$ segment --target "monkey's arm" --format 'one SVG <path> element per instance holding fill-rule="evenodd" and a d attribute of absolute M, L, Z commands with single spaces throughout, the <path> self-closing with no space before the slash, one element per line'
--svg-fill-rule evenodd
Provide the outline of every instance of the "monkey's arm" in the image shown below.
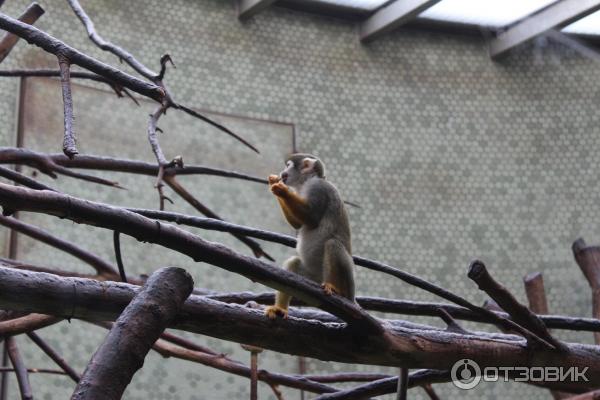
<path fill-rule="evenodd" d="M 282 198 L 278 197 L 277 198 L 277 199 L 284 215 L 289 224 L 296 229 L 298 229 L 302 226 L 302 222 L 297 219 L 292 213 L 289 209 L 286 203 Z"/>
<path fill-rule="evenodd" d="M 298 229 L 302 226 L 302 222 L 297 219 L 294 216 L 287 206 L 286 202 L 282 198 L 278 196 L 277 199 L 284 216 L 290 225 L 296 229 Z M 270 175 L 268 178 L 269 186 L 274 194 L 277 189 L 273 190 L 273 186 L 279 184 L 287 189 L 287 186 L 280 182 L 279 176 L 275 175 Z"/>
<path fill-rule="evenodd" d="M 281 182 L 277 182 L 271 186 L 271 190 L 278 198 L 278 200 L 286 217 L 292 226 L 299 228 L 301 226 L 307 223 L 311 223 L 309 206 L 307 200 L 290 190 L 286 185 Z"/>

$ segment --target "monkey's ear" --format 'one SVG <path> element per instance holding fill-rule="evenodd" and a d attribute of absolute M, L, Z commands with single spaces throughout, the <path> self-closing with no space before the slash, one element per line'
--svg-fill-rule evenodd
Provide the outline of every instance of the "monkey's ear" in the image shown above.
<path fill-rule="evenodd" d="M 309 173 L 314 171 L 314 167 L 317 160 L 312 158 L 304 158 L 301 162 L 301 167 L 300 169 L 301 173 Z"/>

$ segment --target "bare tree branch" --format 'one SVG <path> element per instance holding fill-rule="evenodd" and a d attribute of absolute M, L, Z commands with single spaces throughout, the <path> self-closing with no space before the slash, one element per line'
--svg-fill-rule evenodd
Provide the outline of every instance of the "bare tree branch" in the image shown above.
<path fill-rule="evenodd" d="M 21 334 L 43 328 L 44 327 L 49 326 L 61 321 L 63 319 L 54 316 L 42 314 L 37 314 L 33 313 L 22 317 L 0 322 L 0 335 L 4 336 Z"/>
<path fill-rule="evenodd" d="M 544 286 L 543 275 L 539 272 L 527 274 L 523 279 L 530 310 L 537 314 L 548 314 L 548 305 Z M 551 390 L 551 394 L 555 400 L 565 399 L 573 395 L 572 394 Z"/>
<path fill-rule="evenodd" d="M 7 346 L 9 357 L 14 368 L 17 379 L 22 400 L 33 400 L 33 395 L 30 384 L 28 372 L 23 361 L 16 343 L 14 337 L 10 336 L 6 338 Z"/>
<path fill-rule="evenodd" d="M 83 9 L 77 0 L 66 0 L 76 15 L 84 25 L 91 40 L 101 49 L 115 54 L 120 60 L 125 62 L 129 65 L 141 75 L 150 80 L 153 81 L 158 78 L 158 74 L 150 70 L 136 59 L 133 55 L 122 48 L 113 44 L 105 40 L 97 33 L 93 22 Z"/>
<path fill-rule="evenodd" d="M 56 55 L 60 54 L 64 57 L 71 63 L 79 66 L 106 78 L 115 83 L 156 101 L 160 103 L 165 99 L 165 90 L 153 83 L 146 82 L 86 55 L 70 46 L 40 30 L 32 26 L 14 19 L 4 14 L 0 13 L 0 29 L 8 31 L 20 37 L 50 53 Z"/>
<path fill-rule="evenodd" d="M 27 333 L 27 336 L 50 358 L 74 381 L 77 383 L 80 379 L 80 376 L 57 352 L 36 333 L 32 331 Z"/>
<path fill-rule="evenodd" d="M 231 136 L 251 149 L 258 154 L 261 152 L 253 145 L 223 125 L 215 121 L 192 109 L 187 107 L 180 104 L 174 104 L 174 108 L 179 109 L 190 115 L 207 123 L 215 127 Z"/>
<path fill-rule="evenodd" d="M 193 287 L 193 281 L 191 277 L 185 270 L 178 268 L 162 268 L 151 275 L 144 285 L 128 305 L 116 321 L 105 340 L 95 353 L 83 374 L 74 392 L 72 399 L 120 399 L 123 393 L 136 371 L 141 368 L 146 355 L 167 325 L 173 322 L 182 304 L 192 291 Z"/>
<path fill-rule="evenodd" d="M 11 217 L 0 216 L 0 225 L 8 227 L 67 253 L 83 261 L 94 268 L 98 274 L 102 274 L 115 277 L 118 276 L 118 272 L 111 264 L 92 253 L 68 241 L 58 238 L 39 228 L 21 221 L 15 218 Z"/>
<path fill-rule="evenodd" d="M 564 345 L 552 336 L 540 318 L 532 312 L 525 306 L 519 303 L 513 295 L 503 286 L 494 280 L 487 270 L 484 264 L 480 261 L 474 261 L 469 268 L 468 277 L 477 283 L 478 287 L 485 292 L 505 311 L 520 325 L 524 327 L 535 335 L 527 337 L 528 341 L 534 339 L 536 343 L 531 344 L 545 345 L 549 344 L 558 350 L 564 349 Z"/>
<path fill-rule="evenodd" d="M 592 291 L 592 309 L 593 317 L 600 320 L 600 247 L 594 246 L 587 246 L 584 240 L 580 238 L 573 243 L 572 249 L 576 261 L 589 284 Z M 596 344 L 600 344 L 600 332 L 596 332 L 594 336 Z"/>
<path fill-rule="evenodd" d="M 54 172 L 65 174 L 65 171 L 73 173 L 69 168 L 75 168 L 121 172 L 154 176 L 158 176 L 159 168 L 156 164 L 138 161 L 89 155 L 79 155 L 72 160 L 62 154 L 49 154 L 36 152 L 28 149 L 11 147 L 0 147 L 0 164 L 16 164 L 27 165 L 48 174 Z M 260 178 L 242 173 L 204 166 L 186 165 L 185 169 L 174 166 L 167 166 L 164 171 L 164 176 L 181 175 L 211 175 L 244 180 L 266 184 L 266 179 Z M 58 167 L 67 167 L 62 169 Z"/>
<path fill-rule="evenodd" d="M 26 10 L 18 19 L 20 21 L 26 24 L 32 25 L 46 12 L 38 3 L 34 2 L 29 6 Z M 19 39 L 19 36 L 11 33 L 7 33 L 0 41 L 0 63 L 6 58 Z"/>
<path fill-rule="evenodd" d="M 0 165 L 0 176 L 13 181 L 21 184 L 30 188 L 41 190 L 46 190 L 55 191 L 54 189 L 31 178 L 17 171 L 12 170 L 8 168 L 2 167 Z"/>
<path fill-rule="evenodd" d="M 73 125 L 74 118 L 73 115 L 73 104 L 71 91 L 70 74 L 70 61 L 60 53 L 57 56 L 60 70 L 60 74 L 64 111 L 64 128 L 63 151 L 67 157 L 72 158 L 78 153 L 76 146 L 76 142 Z"/>
<path fill-rule="evenodd" d="M 177 180 L 174 176 L 165 176 L 164 180 L 169 186 L 172 189 L 181 197 L 197 210 L 208 217 L 215 219 L 222 220 L 222 218 L 203 204 L 182 185 Z M 249 247 L 257 258 L 264 257 L 271 261 L 275 261 L 269 254 L 265 252 L 259 244 L 253 240 L 243 236 L 233 233 L 234 236 Z"/>
<path fill-rule="evenodd" d="M 226 247 L 206 241 L 197 236 L 171 225 L 163 224 L 123 209 L 95 202 L 81 200 L 71 196 L 53 192 L 33 190 L 0 183 L 0 203 L 5 211 L 36 211 L 63 217 L 79 223 L 90 223 L 96 226 L 119 231 L 143 241 L 155 243 L 187 255 L 196 261 L 204 261 L 229 271 L 237 273 L 278 290 L 283 290 L 311 305 L 317 306 L 339 317 L 357 329 L 367 332 L 382 332 L 379 322 L 352 302 L 340 296 L 325 294 L 321 287 L 312 281 L 257 259 L 241 255 Z"/>
<path fill-rule="evenodd" d="M 394 393 L 398 385 L 398 377 L 389 377 L 364 384 L 353 388 L 319 396 L 314 400 L 359 400 L 391 393 Z M 412 388 L 426 384 L 447 382 L 451 380 L 449 371 L 435 370 L 419 370 L 408 375 L 408 382 L 407 387 Z"/>
<path fill-rule="evenodd" d="M 569 386 L 585 390 L 600 380 L 600 347 L 580 344 L 566 344 L 566 352 L 557 352 L 552 350 L 527 348 L 525 341 L 514 335 L 475 333 L 463 335 L 420 326 L 382 323 L 385 328 L 383 335 L 375 334 L 357 337 L 356 331 L 344 324 L 294 318 L 274 320 L 266 319 L 262 311 L 238 305 L 226 304 L 203 297 L 193 295 L 188 298 L 177 317 L 174 327 L 235 342 L 241 342 L 280 352 L 340 362 L 422 368 L 433 367 L 448 369 L 459 359 L 470 358 L 483 367 L 492 365 L 573 367 L 585 369 L 588 381 L 568 382 Z M 116 318 L 140 289 L 133 285 L 117 282 L 102 282 L 78 278 L 64 278 L 49 274 L 21 271 L 9 268 L 0 268 L 0 308 L 31 311 L 83 319 L 107 321 Z"/>
<path fill-rule="evenodd" d="M 125 95 L 131 99 L 136 105 L 140 105 L 139 101 L 125 88 L 103 77 L 93 73 L 84 71 L 70 71 L 70 78 L 85 79 L 107 84 L 115 93 L 119 98 Z M 13 70 L 0 70 L 0 77 L 61 77 L 61 70 L 39 69 L 15 69 Z"/>

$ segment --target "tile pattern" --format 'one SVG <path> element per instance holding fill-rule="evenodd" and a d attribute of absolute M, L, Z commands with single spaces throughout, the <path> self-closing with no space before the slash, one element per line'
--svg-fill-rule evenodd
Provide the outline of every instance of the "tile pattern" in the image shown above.
<path fill-rule="evenodd" d="M 485 43 L 476 39 L 409 31 L 396 32 L 366 47 L 358 44 L 355 26 L 340 21 L 274 8 L 243 24 L 237 22 L 233 0 L 171 1 L 166 9 L 161 1 L 123 2 L 115 0 L 90 0 L 83 3 L 103 36 L 133 51 L 145 64 L 157 66 L 160 54 L 170 52 L 178 66 L 168 72 L 168 82 L 179 101 L 216 112 L 295 124 L 300 150 L 317 153 L 327 163 L 329 176 L 346 198 L 363 206 L 350 211 L 356 253 L 388 262 L 454 290 L 478 304 L 485 298 L 466 277 L 467 264 L 476 257 L 485 261 L 494 275 L 524 301 L 521 277 L 532 271 L 544 272 L 551 312 L 587 316 L 591 311 L 589 289 L 571 256 L 570 245 L 580 235 L 590 242 L 600 241 L 600 190 L 595 169 L 600 142 L 597 107 L 600 93 L 598 65 L 569 50 L 540 41 L 519 50 L 498 65 L 487 58 Z M 153 354 L 127 391 L 127 399 L 247 398 L 247 381 L 183 362 L 158 360 Z M 106 153 L 152 160 L 145 138 L 145 116 L 151 108 L 131 112 L 124 102 L 96 107 L 93 99 L 80 95 L 74 97 L 83 150 L 106 149 Z M 251 155 L 197 122 L 169 115 L 175 125 L 166 132 L 186 144 L 181 148 L 186 160 L 229 166 L 239 159 L 224 158 L 234 149 L 244 163 Z M 223 193 L 193 181 L 200 196 L 211 206 L 234 221 L 285 230 L 279 215 L 255 212 L 249 205 L 263 200 L 263 191 L 234 198 L 226 191 L 234 182 L 214 180 Z M 104 333 L 77 322 L 50 327 L 43 334 L 73 363 L 81 369 Z M 63 2 L 45 1 L 48 12 L 38 23 L 41 28 L 94 56 L 116 65 L 115 59 L 92 46 L 77 20 Z M 400 282 L 358 268 L 357 293 L 428 301 L 435 298 Z M 487 384 L 465 394 L 448 384 L 435 386 L 444 398 L 547 398 L 547 392 L 518 384 Z M 0 102 L 1 144 L 10 143 L 15 124 L 16 81 L 0 79 L 5 101 Z M 21 42 L 2 68 L 56 66 L 54 59 Z M 73 385 L 61 377 L 35 376 L 33 380 L 38 398 L 57 399 L 68 397 Z M 257 286 L 206 267 L 198 282 L 207 287 L 262 290 Z M 129 259 L 142 263 L 185 262 L 124 240 Z M 268 367 L 291 373 L 297 368 L 294 357 L 270 354 L 263 356 Z M 49 259 L 75 267 L 75 263 L 63 255 L 24 241 L 38 260 Z M 120 202 L 119 195 L 89 186 L 64 182 L 73 190 L 84 190 L 87 197 Z M 309 371 L 380 370 L 376 368 L 309 361 Z M 33 136 L 33 144 L 60 150 L 60 126 L 46 132 L 55 142 Z M 115 126 L 115 132 L 83 132 L 87 117 Z M 108 238 L 76 228 L 82 244 L 91 249 Z M 138 200 L 154 206 L 150 179 L 126 183 L 148 195 Z M 24 349 L 26 359 L 39 368 L 50 364 L 29 344 Z M 243 358 L 236 345 L 206 338 L 209 345 Z M 1 10 L 17 16 L 28 2 L 8 1 Z M 76 229 L 69 223 L 52 221 L 54 229 L 66 238 Z M 591 342 L 590 334 L 557 332 L 565 340 Z M 290 251 L 267 245 L 279 259 Z M 47 225 L 49 220 L 35 215 L 30 221 Z M 59 92 L 52 91 L 47 98 L 59 103 Z M 210 145 L 211 153 L 199 156 L 201 149 Z M 426 397 L 420 390 L 414 390 L 414 399 Z M 261 398 L 273 397 L 265 387 Z M 112 134 L 120 141 L 105 143 Z M 235 246 L 226 236 L 215 237 Z M 439 325 L 432 319 L 414 319 Z M 194 136 L 196 127 L 206 133 Z"/>

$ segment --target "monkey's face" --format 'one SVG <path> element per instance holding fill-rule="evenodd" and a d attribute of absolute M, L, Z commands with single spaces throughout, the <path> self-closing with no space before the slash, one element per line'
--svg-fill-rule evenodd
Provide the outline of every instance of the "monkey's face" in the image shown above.
<path fill-rule="evenodd" d="M 314 156 L 302 154 L 294 154 L 287 160 L 285 169 L 280 173 L 280 177 L 283 183 L 289 186 L 299 188 L 308 178 L 316 176 L 320 178 L 324 178 L 324 167 L 321 161 Z"/>

